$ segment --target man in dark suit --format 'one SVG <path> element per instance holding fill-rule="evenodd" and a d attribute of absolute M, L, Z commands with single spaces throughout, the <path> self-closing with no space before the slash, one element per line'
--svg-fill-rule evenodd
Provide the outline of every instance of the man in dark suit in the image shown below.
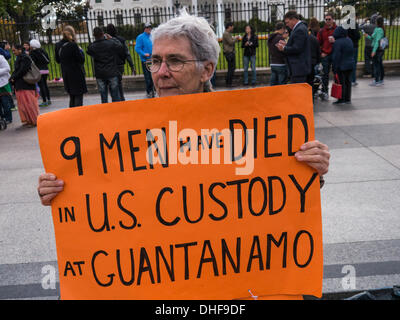
<path fill-rule="evenodd" d="M 307 77 L 311 71 L 311 58 L 310 43 L 307 26 L 299 20 L 299 17 L 296 11 L 289 11 L 285 14 L 284 19 L 286 26 L 292 30 L 291 34 L 287 43 L 282 40 L 276 45 L 278 49 L 284 52 L 286 56 L 289 69 L 291 83 L 303 83 L 307 81 Z"/>

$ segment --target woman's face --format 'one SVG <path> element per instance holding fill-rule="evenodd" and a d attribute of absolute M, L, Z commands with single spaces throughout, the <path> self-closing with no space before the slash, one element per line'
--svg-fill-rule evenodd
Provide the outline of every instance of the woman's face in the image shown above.
<path fill-rule="evenodd" d="M 28 51 L 30 50 L 30 45 L 28 43 L 24 43 L 23 46 L 27 52 Z"/>
<path fill-rule="evenodd" d="M 15 56 L 19 56 L 22 52 L 22 50 L 16 49 L 13 45 L 12 49 L 13 53 Z"/>
<path fill-rule="evenodd" d="M 196 60 L 192 52 L 189 40 L 183 37 L 173 39 L 169 38 L 163 39 L 157 39 L 153 44 L 152 58 L 162 62 L 160 69 L 152 74 L 154 84 L 159 97 L 196 93 L 202 92 L 204 87 L 204 83 L 212 77 L 213 71 L 213 65 L 209 63 L 204 63 L 204 68 L 199 69 L 194 61 L 188 61 L 191 60 Z M 183 68 L 177 72 L 169 70 L 165 62 L 167 59 L 185 61 Z"/>
<path fill-rule="evenodd" d="M 250 26 L 246 26 L 245 29 L 245 31 L 248 35 L 251 31 L 251 30 Z"/>

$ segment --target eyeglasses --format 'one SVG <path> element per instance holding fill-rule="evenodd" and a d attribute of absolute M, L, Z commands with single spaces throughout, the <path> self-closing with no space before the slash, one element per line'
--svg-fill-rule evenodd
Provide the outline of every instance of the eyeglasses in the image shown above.
<path fill-rule="evenodd" d="M 326 18 L 325 21 L 331 21 L 333 19 L 330 18 Z"/>
<path fill-rule="evenodd" d="M 177 72 L 181 71 L 186 63 L 193 62 L 197 62 L 206 61 L 204 60 L 183 60 L 176 58 L 168 58 L 164 60 L 162 59 L 153 58 L 148 60 L 145 63 L 146 67 L 149 72 L 154 73 L 158 72 L 161 67 L 163 61 L 165 62 L 167 67 L 169 71 L 173 72 Z"/>

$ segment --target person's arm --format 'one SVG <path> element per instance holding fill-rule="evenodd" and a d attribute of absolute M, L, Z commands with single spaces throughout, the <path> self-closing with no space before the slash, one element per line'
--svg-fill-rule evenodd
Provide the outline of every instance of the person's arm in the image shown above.
<path fill-rule="evenodd" d="M 254 43 L 253 41 L 254 48 L 257 48 L 259 45 L 258 41 L 258 37 L 256 34 L 254 37 Z"/>
<path fill-rule="evenodd" d="M 9 60 L 11 57 L 11 55 L 9 51 L 2 48 L 0 48 L 0 54 L 1 54 L 6 58 L 4 59 Z"/>
<path fill-rule="evenodd" d="M 79 44 L 74 43 L 73 50 L 73 54 L 75 58 L 75 61 L 79 64 L 84 64 L 85 60 L 85 55 L 83 51 L 78 45 Z"/>
<path fill-rule="evenodd" d="M 135 69 L 132 58 L 130 54 L 129 48 L 128 47 L 126 43 L 126 41 L 124 41 L 123 45 L 125 54 L 125 58 L 127 61 L 133 73 L 134 71 L 134 74 L 136 70 Z"/>
<path fill-rule="evenodd" d="M 227 32 L 223 34 L 223 38 L 225 42 L 229 45 L 234 46 L 236 40 L 237 39 L 232 36 L 232 35 Z"/>
<path fill-rule="evenodd" d="M 241 46 L 243 48 L 247 47 L 245 45 L 247 41 L 247 36 L 246 35 L 242 37 Z"/>
<path fill-rule="evenodd" d="M 92 43 L 91 45 L 89 45 L 86 51 L 86 53 L 92 57 L 93 57 L 95 53 L 92 47 Z"/>
<path fill-rule="evenodd" d="M 295 35 L 292 35 L 293 38 L 292 43 L 290 46 L 288 45 L 285 46 L 284 51 L 285 53 L 290 55 L 293 54 L 298 54 L 304 51 L 304 44 L 307 39 L 308 35 L 304 33 L 304 31 L 303 30 L 299 30 Z"/>
<path fill-rule="evenodd" d="M 7 61 L 6 60 L 5 56 L 4 59 L 0 59 L 0 76 L 3 75 L 4 75 L 10 72 L 10 67 Z"/>
<path fill-rule="evenodd" d="M 374 55 L 378 49 L 380 45 L 380 40 L 384 37 L 384 33 L 382 28 L 375 28 L 374 32 L 372 36 L 372 37 L 374 40 L 374 44 L 372 52 Z"/>
<path fill-rule="evenodd" d="M 334 73 L 337 73 L 338 71 L 339 65 L 341 58 L 341 51 L 339 46 L 337 42 L 336 41 L 333 45 L 332 52 L 332 69 Z"/>
<path fill-rule="evenodd" d="M 61 60 L 60 62 L 59 50 L 60 46 L 58 42 L 55 46 L 55 59 L 58 64 L 60 64 Z"/>
<path fill-rule="evenodd" d="M 145 57 L 146 52 L 144 52 L 144 45 L 142 37 L 139 36 L 136 41 L 135 47 L 135 51 L 140 55 L 138 56 Z"/>

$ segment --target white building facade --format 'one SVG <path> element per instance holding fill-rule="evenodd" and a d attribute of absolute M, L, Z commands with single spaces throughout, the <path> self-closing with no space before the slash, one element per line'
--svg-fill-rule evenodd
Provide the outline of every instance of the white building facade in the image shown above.
<path fill-rule="evenodd" d="M 177 7 L 186 6 L 192 14 L 203 16 L 215 27 L 218 36 L 222 36 L 224 28 L 225 21 L 248 21 L 255 17 L 263 21 L 270 22 L 282 20 L 285 12 L 290 9 L 296 10 L 305 18 L 315 17 L 319 20 L 323 19 L 325 9 L 323 0 L 266 0 L 262 1 L 250 0 L 90 0 L 90 5 L 89 16 L 97 18 L 98 25 L 103 25 L 109 23 L 113 23 L 117 25 L 135 24 L 148 22 L 158 24 L 166 21 L 174 16 Z"/>

